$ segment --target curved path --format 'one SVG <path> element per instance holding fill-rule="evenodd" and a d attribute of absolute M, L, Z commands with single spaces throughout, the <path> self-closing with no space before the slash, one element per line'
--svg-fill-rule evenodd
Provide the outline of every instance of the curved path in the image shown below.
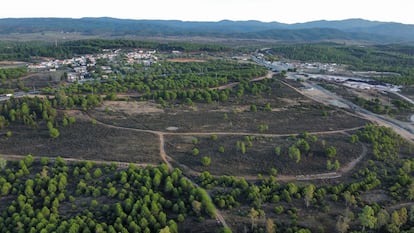
<path fill-rule="evenodd" d="M 191 136 L 226 135 L 246 136 L 244 135 L 263 137 L 284 137 L 294 135 L 300 135 L 298 134 L 276 134 L 262 133 L 240 132 L 168 132 L 153 130 L 142 129 L 112 125 L 98 120 L 92 117 L 86 112 L 85 116 L 99 124 L 111 128 L 123 130 L 129 130 L 157 135 L 159 139 L 159 143 L 160 157 L 171 172 L 174 168 L 171 163 L 172 160 L 188 174 L 198 176 L 200 173 L 180 163 L 169 157 L 165 150 L 165 135 Z M 337 172 L 327 173 L 311 174 L 303 176 L 295 176 L 283 175 L 277 176 L 277 179 L 281 181 L 304 180 L 331 179 L 338 178 L 352 170 L 367 154 L 367 149 L 365 145 L 361 143 L 362 151 L 359 157 L 353 160 Z M 109 161 L 89 160 L 69 158 L 63 158 L 64 160 L 69 162 L 82 161 L 91 161 L 100 164 L 109 164 L 114 162 L 121 167 L 127 167 L 131 164 L 138 166 L 143 166 L 156 165 L 154 164 L 142 164 L 129 163 L 114 161 Z M 357 130 L 364 126 L 345 129 L 328 131 L 312 132 L 308 133 L 313 135 L 344 133 Z M 224 227 L 228 227 L 226 222 L 220 211 L 216 208 L 215 210 L 216 218 Z M 10 155 L 1 155 L 7 159 L 11 159 L 15 160 L 24 158 L 26 156 Z M 273 73 L 271 71 L 265 76 L 257 78 L 251 80 L 252 82 L 262 80 L 268 78 L 272 78 Z M 239 83 L 229 83 L 218 88 L 221 89 L 226 89 L 235 87 Z M 255 180 L 259 180 L 259 178 L 254 176 L 245 176 L 237 177 L 238 178 L 242 178 L 253 181 Z M 303 95 L 311 99 L 314 99 L 311 97 L 306 95 L 296 88 L 282 81 L 286 85 Z M 199 187 L 197 183 L 187 177 L 185 177 L 197 187 Z M 212 198 L 207 191 L 210 199 Z"/>
<path fill-rule="evenodd" d="M 60 157 L 65 161 L 70 163 L 79 162 L 90 162 L 101 165 L 109 165 L 113 163 L 117 165 L 117 167 L 122 168 L 128 168 L 130 164 L 131 165 L 134 165 L 138 167 L 157 166 L 159 164 L 143 163 L 138 163 L 124 162 L 116 161 L 96 160 L 84 159 L 76 158 L 72 158 Z M 27 155 L 16 155 L 4 154 L 0 154 L 0 157 L 5 159 L 8 160 L 20 160 L 24 159 Z M 31 155 L 35 159 L 48 158 L 49 160 L 53 161 L 58 157 L 48 157 L 44 156 L 40 157 Z"/>
<path fill-rule="evenodd" d="M 152 130 L 141 129 L 129 127 L 111 125 L 98 120 L 92 117 L 86 113 L 86 116 L 94 120 L 99 124 L 103 125 L 107 127 L 114 128 L 122 130 L 129 130 L 148 133 L 154 134 L 159 137 L 160 145 L 159 144 L 160 151 L 160 155 L 161 159 L 165 162 L 170 170 L 174 169 L 170 161 L 174 161 L 176 163 L 187 173 L 191 175 L 199 175 L 200 173 L 176 161 L 169 156 L 168 155 L 165 150 L 165 135 L 190 136 L 197 136 L 220 135 L 229 135 L 246 136 L 244 135 L 263 137 L 284 137 L 294 135 L 300 135 L 298 134 L 277 134 L 259 133 L 237 132 L 168 132 Z M 361 143 L 362 149 L 361 155 L 357 158 L 353 160 L 344 167 L 337 172 L 328 173 L 312 174 L 304 176 L 296 176 L 282 175 L 278 176 L 278 180 L 284 181 L 297 180 L 305 180 L 328 179 L 332 179 L 340 177 L 351 170 L 365 157 L 367 153 L 367 149 L 365 145 Z M 346 129 L 328 131 L 310 132 L 309 135 L 333 134 L 342 133 L 346 133 L 350 131 L 354 131 L 363 128 L 363 126 Z M 248 180 L 257 180 L 260 178 L 253 176 L 242 176 L 238 178 L 244 178 Z"/>
<path fill-rule="evenodd" d="M 365 144 L 360 143 L 362 150 L 361 154 L 356 158 L 351 161 L 337 171 L 338 172 L 321 173 L 302 175 L 279 175 L 275 177 L 279 181 L 287 182 L 292 181 L 309 181 L 314 180 L 331 179 L 335 179 L 340 178 L 344 175 L 350 172 L 367 154 L 368 150 Z M 199 176 L 201 173 L 190 168 L 183 164 L 177 163 L 179 167 L 187 174 L 195 176 Z M 263 176 L 259 178 L 258 176 L 248 176 L 231 176 L 240 179 L 244 179 L 248 181 L 257 181 L 269 178 L 269 176 Z M 220 177 L 220 175 L 211 175 L 214 177 Z"/>
<path fill-rule="evenodd" d="M 185 173 L 192 175 L 198 176 L 200 173 L 180 163 L 169 157 L 165 150 L 165 135 L 193 136 L 194 135 L 237 135 L 242 136 L 246 135 L 264 137 L 282 137 L 294 135 L 299 135 L 297 134 L 273 134 L 259 133 L 237 132 L 166 132 L 153 130 L 139 129 L 135 128 L 111 125 L 98 120 L 86 113 L 85 115 L 89 118 L 95 120 L 97 123 L 107 127 L 124 130 L 130 130 L 140 132 L 149 133 L 159 136 L 159 141 L 160 157 L 166 164 L 171 171 L 173 168 L 170 161 L 174 161 L 178 166 L 182 168 Z M 353 169 L 359 161 L 366 155 L 366 147 L 362 143 L 363 151 L 359 157 L 351 162 L 337 173 L 327 173 L 315 174 L 304 176 L 278 176 L 277 179 L 281 181 L 302 180 L 332 179 L 341 177 L 345 173 Z M 346 129 L 328 131 L 312 132 L 308 134 L 327 134 L 346 133 L 350 131 L 354 131 L 361 128 L 363 126 Z M 216 218 L 224 227 L 228 227 L 226 222 L 220 211 L 216 208 L 215 210 Z M 238 178 L 243 178 L 247 180 L 259 180 L 258 177 L 243 176 Z M 186 178 L 199 188 L 198 184 L 194 181 L 187 177 Z M 210 199 L 212 199 L 209 193 L 207 192 Z"/>

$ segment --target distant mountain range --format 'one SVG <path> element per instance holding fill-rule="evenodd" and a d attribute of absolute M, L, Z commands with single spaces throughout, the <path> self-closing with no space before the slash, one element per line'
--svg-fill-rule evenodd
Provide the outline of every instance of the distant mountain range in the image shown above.
<path fill-rule="evenodd" d="M 104 18 L 83 18 L 79 19 L 63 18 L 10 18 L 0 19 L 0 40 L 2 35 L 22 33 L 65 32 L 76 32 L 85 35 L 108 36 L 124 36 L 128 35 L 143 36 L 175 36 L 192 37 L 196 36 L 207 37 L 232 38 L 247 39 L 270 39 L 288 42 L 309 42 L 338 40 L 355 41 L 377 43 L 414 43 L 414 25 L 386 22 L 371 21 L 360 19 L 353 19 L 334 21 L 327 21 L 323 20 L 304 23 L 288 24 L 273 22 L 268 23 L 257 21 L 233 21 L 225 20 L 217 22 L 195 22 L 172 20 L 137 20 L 121 19 L 102 17 Z"/>

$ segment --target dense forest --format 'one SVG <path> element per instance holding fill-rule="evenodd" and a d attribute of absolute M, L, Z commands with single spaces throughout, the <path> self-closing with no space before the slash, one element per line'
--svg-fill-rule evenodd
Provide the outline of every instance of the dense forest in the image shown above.
<path fill-rule="evenodd" d="M 262 67 L 253 64 L 222 61 L 209 61 L 201 63 L 197 62 L 182 63 L 164 62 L 159 65 L 145 68 L 141 65 L 135 65 L 132 69 L 129 67 L 120 67 L 115 65 L 113 69 L 118 69 L 121 74 L 112 76 L 112 80 L 101 82 L 94 82 L 83 84 L 76 84 L 64 89 L 67 94 L 76 93 L 76 94 L 83 93 L 84 94 L 93 92 L 108 95 L 108 98 L 115 98 L 117 93 L 136 93 L 141 95 L 141 99 L 154 99 L 163 102 L 164 100 L 169 101 L 180 100 L 204 102 L 221 101 L 225 101 L 229 96 L 231 92 L 239 93 L 239 98 L 243 93 L 246 85 L 247 91 L 258 92 L 260 89 L 267 88 L 259 83 L 250 83 L 249 80 L 253 78 L 264 76 L 267 71 Z M 219 90 L 218 87 L 235 82 L 243 82 L 237 90 L 227 89 Z M 43 92 L 54 94 L 55 89 L 46 88 Z"/>
<path fill-rule="evenodd" d="M 202 222 L 215 216 L 215 208 L 206 192 L 184 177 L 180 170 L 169 171 L 165 164 L 158 167 L 139 168 L 131 165 L 126 169 L 117 169 L 117 164 L 99 165 L 87 161 L 69 164 L 59 157 L 52 161 L 47 158 L 36 160 L 28 154 L 22 161 L 1 161 L 0 174 L 0 192 L 1 199 L 0 232 L 127 232 L 166 232 L 176 233 L 180 232 L 180 226 L 185 220 L 187 225 L 193 222 Z"/>
<path fill-rule="evenodd" d="M 92 39 L 88 40 L 68 41 L 57 45 L 53 43 L 43 42 L 38 41 L 20 42 L 0 41 L 0 60 L 14 60 L 31 61 L 39 57 L 53 57 L 59 59 L 72 57 L 76 55 L 91 54 L 102 52 L 102 49 L 124 49 L 128 48 L 132 49 L 137 48 L 141 48 L 154 49 L 162 51 L 169 51 L 173 50 L 184 51 L 226 51 L 230 49 L 222 45 L 189 43 L 183 42 L 155 42 L 131 40 L 120 39 L 114 40 Z"/>

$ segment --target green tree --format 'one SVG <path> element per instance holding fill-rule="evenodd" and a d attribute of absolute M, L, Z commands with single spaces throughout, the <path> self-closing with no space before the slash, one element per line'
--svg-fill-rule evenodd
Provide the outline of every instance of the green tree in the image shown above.
<path fill-rule="evenodd" d="M 58 129 L 52 127 L 52 128 L 49 129 L 49 133 L 50 137 L 55 138 L 59 137 L 60 135 L 60 133 Z"/>
<path fill-rule="evenodd" d="M 256 105 L 252 104 L 250 107 L 250 111 L 255 112 L 257 112 L 257 109 Z"/>
<path fill-rule="evenodd" d="M 304 139 L 303 138 L 299 139 L 296 143 L 297 147 L 300 148 L 301 151 L 305 152 L 309 152 L 310 148 L 310 147 L 309 143 Z M 308 137 L 307 135 L 306 137 Z"/>
<path fill-rule="evenodd" d="M 6 168 L 7 164 L 7 160 L 3 158 L 0 157 L 0 170 L 4 170 Z"/>
<path fill-rule="evenodd" d="M 225 151 L 225 150 L 224 146 L 220 146 L 218 149 L 218 150 L 220 153 L 224 153 Z"/>
<path fill-rule="evenodd" d="M 344 200 L 345 198 L 345 203 L 346 207 L 353 207 L 357 202 L 355 196 L 350 193 L 349 191 L 345 191 L 343 194 Z"/>
<path fill-rule="evenodd" d="M 396 210 L 394 210 L 391 215 L 391 224 L 395 226 L 399 229 L 402 224 L 401 220 L 400 222 L 400 217 L 398 211 Z"/>
<path fill-rule="evenodd" d="M 116 188 L 114 187 L 112 187 L 108 189 L 108 196 L 111 197 L 115 197 L 116 196 L 118 192 Z"/>
<path fill-rule="evenodd" d="M 281 154 L 281 147 L 280 146 L 276 146 L 275 149 L 275 154 L 278 156 L 282 155 Z"/>
<path fill-rule="evenodd" d="M 313 198 L 315 190 L 316 187 L 312 184 L 311 184 L 307 186 L 306 186 L 304 190 L 304 198 L 306 206 L 307 207 L 309 207 L 309 204 L 310 202 Z"/>
<path fill-rule="evenodd" d="M 12 185 L 8 182 L 5 182 L 1 187 L 1 188 L 0 192 L 2 196 L 4 196 L 8 195 L 11 189 L 12 189 Z"/>
<path fill-rule="evenodd" d="M 378 212 L 377 216 L 377 220 L 375 228 L 378 229 L 379 229 L 384 226 L 386 226 L 390 219 L 390 216 L 386 209 L 382 209 Z"/>
<path fill-rule="evenodd" d="M 160 230 L 159 233 L 171 233 L 170 228 L 167 226 L 166 226 Z"/>
<path fill-rule="evenodd" d="M 329 148 L 326 148 L 325 152 L 328 158 L 332 158 L 335 157 L 337 152 L 335 147 L 331 146 L 327 147 Z"/>
<path fill-rule="evenodd" d="M 336 171 L 338 171 L 340 168 L 340 162 L 337 160 L 336 159 L 333 165 L 333 169 Z"/>
<path fill-rule="evenodd" d="M 211 162 L 211 158 L 207 156 L 204 156 L 201 161 L 202 165 L 205 166 L 209 166 Z"/>
<path fill-rule="evenodd" d="M 196 156 L 199 155 L 199 149 L 197 148 L 193 148 L 192 153 L 192 154 Z"/>
<path fill-rule="evenodd" d="M 358 135 L 354 135 L 356 134 L 352 135 L 351 134 L 350 142 L 353 144 L 357 143 L 359 140 Z"/>
<path fill-rule="evenodd" d="M 94 178 L 98 178 L 102 176 L 102 170 L 100 168 L 96 168 L 94 172 L 93 173 Z"/>
<path fill-rule="evenodd" d="M 301 153 L 299 149 L 299 147 L 298 149 L 295 145 L 291 145 L 293 146 L 290 146 L 288 150 L 288 154 L 290 158 L 295 160 L 296 163 L 300 163 L 299 162 L 301 158 Z"/>
<path fill-rule="evenodd" d="M 34 160 L 33 156 L 30 154 L 29 154 L 25 156 L 24 161 L 27 167 L 30 167 L 32 164 Z"/>
<path fill-rule="evenodd" d="M 64 116 L 62 122 L 62 124 L 65 128 L 69 123 L 69 122 L 66 116 Z"/>
<path fill-rule="evenodd" d="M 377 220 L 377 219 L 374 215 L 374 211 L 371 206 L 366 205 L 362 211 L 362 213 L 360 213 L 358 218 L 360 222 L 363 227 L 362 231 L 365 231 L 365 228 L 373 229 L 375 227 Z"/>
<path fill-rule="evenodd" d="M 406 208 L 404 207 L 402 208 L 398 211 L 400 220 L 401 226 L 407 223 L 408 219 L 408 212 Z"/>
<path fill-rule="evenodd" d="M 264 132 L 268 130 L 268 125 L 266 124 L 260 124 L 258 127 L 259 132 L 263 133 Z"/>

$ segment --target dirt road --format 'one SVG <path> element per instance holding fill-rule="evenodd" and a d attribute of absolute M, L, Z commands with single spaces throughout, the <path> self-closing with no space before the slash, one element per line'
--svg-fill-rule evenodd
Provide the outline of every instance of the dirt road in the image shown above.
<path fill-rule="evenodd" d="M 286 82 L 282 81 L 283 84 L 291 88 L 302 95 L 315 101 L 325 105 L 333 105 L 333 101 L 334 102 L 347 107 L 348 109 L 352 109 L 358 116 L 369 121 L 377 123 L 377 124 L 391 128 L 409 142 L 414 144 L 414 128 L 410 124 L 396 120 L 386 116 L 375 114 L 333 93 L 315 84 L 312 84 L 306 81 L 308 86 L 313 88 L 312 91 L 306 90 L 302 90 L 294 87 Z"/>

